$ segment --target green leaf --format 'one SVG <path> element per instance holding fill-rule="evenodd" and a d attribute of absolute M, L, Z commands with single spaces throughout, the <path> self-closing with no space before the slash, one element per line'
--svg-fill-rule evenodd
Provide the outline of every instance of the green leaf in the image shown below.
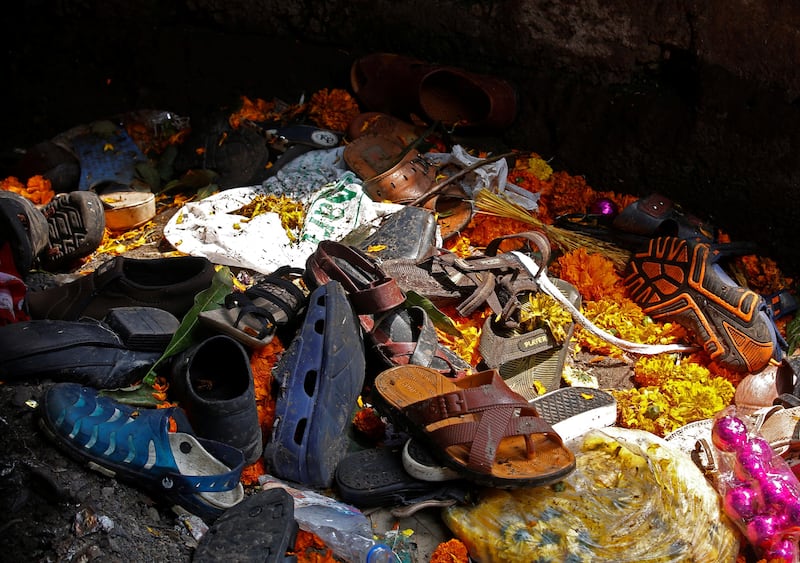
<path fill-rule="evenodd" d="M 406 291 L 406 303 L 411 306 L 418 306 L 425 310 L 435 327 L 450 335 L 458 337 L 464 336 L 452 320 L 452 319 L 445 314 L 440 310 L 427 298 L 413 291 Z"/>
<path fill-rule="evenodd" d="M 99 394 L 128 405 L 136 407 L 155 408 L 162 402 L 154 396 L 154 389 L 150 384 L 140 383 L 129 387 L 99 391 Z"/>
<path fill-rule="evenodd" d="M 224 302 L 225 296 L 232 292 L 233 285 L 231 273 L 229 267 L 221 267 L 215 274 L 210 287 L 195 296 L 195 304 L 183 318 L 179 327 L 162 355 L 154 364 L 144 379 L 144 383 L 152 386 L 157 377 L 156 368 L 164 361 L 170 357 L 189 348 L 194 342 L 195 329 L 198 323 L 198 316 L 200 312 L 221 307 Z"/>
<path fill-rule="evenodd" d="M 788 353 L 791 355 L 800 345 L 800 316 L 796 316 L 786 325 L 786 339 L 788 346 Z"/>
<path fill-rule="evenodd" d="M 136 164 L 135 167 L 136 174 L 153 190 L 158 190 L 161 183 L 161 179 L 159 173 L 155 167 L 149 162 L 141 162 Z"/>

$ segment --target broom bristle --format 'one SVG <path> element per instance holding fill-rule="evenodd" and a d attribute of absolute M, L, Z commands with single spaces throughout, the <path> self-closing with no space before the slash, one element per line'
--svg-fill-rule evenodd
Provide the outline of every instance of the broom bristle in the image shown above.
<path fill-rule="evenodd" d="M 589 252 L 601 254 L 613 262 L 618 269 L 624 269 L 630 257 L 630 253 L 614 244 L 606 241 L 602 241 L 587 235 L 545 223 L 531 214 L 525 209 L 502 196 L 481 188 L 477 193 L 475 199 L 475 204 L 479 212 L 492 215 L 521 221 L 539 228 L 545 232 L 553 243 L 557 245 L 562 251 L 567 252 L 580 248 L 584 248 Z"/>

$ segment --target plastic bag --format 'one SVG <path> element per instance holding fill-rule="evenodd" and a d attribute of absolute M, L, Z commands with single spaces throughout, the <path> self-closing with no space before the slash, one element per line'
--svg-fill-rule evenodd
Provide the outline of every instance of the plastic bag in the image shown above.
<path fill-rule="evenodd" d="M 796 563 L 800 560 L 798 541 L 800 537 L 800 482 L 786 462 L 754 428 L 750 418 L 738 415 L 735 407 L 730 407 L 715 415 L 711 432 L 711 439 L 713 446 L 713 457 L 718 473 L 715 484 L 723 500 L 724 511 L 733 520 L 761 558 Z"/>
<path fill-rule="evenodd" d="M 588 432 L 576 446 L 576 470 L 563 481 L 552 486 L 512 490 L 486 489 L 475 506 L 452 506 L 443 512 L 445 522 L 454 534 L 468 546 L 471 558 L 480 563 L 499 561 L 510 563 L 581 562 L 733 562 L 738 554 L 739 536 L 734 526 L 721 510 L 719 496 L 690 458 L 650 432 L 618 428 L 608 428 Z"/>

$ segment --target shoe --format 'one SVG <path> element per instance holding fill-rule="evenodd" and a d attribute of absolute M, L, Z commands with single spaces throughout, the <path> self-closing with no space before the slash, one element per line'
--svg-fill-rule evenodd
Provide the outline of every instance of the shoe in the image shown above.
<path fill-rule="evenodd" d="M 499 131 L 507 128 L 515 121 L 517 109 L 517 95 L 513 86 L 508 82 L 497 77 L 470 72 L 460 68 L 424 62 L 410 57 L 388 53 L 376 53 L 357 59 L 351 67 L 350 78 L 352 90 L 367 110 L 387 113 L 403 119 L 409 119 L 413 116 L 424 117 L 431 122 L 440 122 L 448 128 L 456 127 Z"/>
<path fill-rule="evenodd" d="M 349 236 L 339 241 L 355 247 L 380 263 L 387 260 L 402 260 L 421 261 L 435 254 L 437 249 L 436 234 L 437 222 L 434 213 L 427 209 L 414 206 L 405 206 L 384 219 L 374 232 L 369 234 L 361 240 L 349 242 Z"/>
<path fill-rule="evenodd" d="M 783 359 L 782 340 L 770 315 L 769 307 L 763 298 L 754 292 L 738 285 L 722 268 L 718 262 L 721 254 L 709 244 L 698 240 L 664 237 L 651 240 L 646 250 L 633 255 L 629 263 L 624 282 L 632 298 L 648 315 L 657 320 L 674 321 L 685 327 L 693 336 L 696 344 L 701 345 L 713 360 L 735 371 L 754 373 L 760 371 L 771 361 L 779 362 Z"/>
<path fill-rule="evenodd" d="M 226 335 L 215 335 L 176 355 L 172 361 L 170 384 L 170 392 L 185 411 L 189 420 L 199 437 L 227 444 L 242 451 L 246 466 L 254 463 L 261 456 L 263 446 L 249 355 L 241 344 Z"/>
<path fill-rule="evenodd" d="M 67 193 L 78 189 L 80 177 L 80 165 L 77 157 L 65 148 L 52 141 L 48 140 L 39 143 L 27 149 L 15 166 L 13 175 L 26 181 L 31 177 L 39 175 L 50 181 L 51 187 L 55 193 Z"/>
<path fill-rule="evenodd" d="M 485 320 L 479 340 L 479 350 L 486 366 L 491 369 L 497 369 L 507 385 L 527 399 L 532 400 L 539 396 L 535 385 L 537 381 L 548 391 L 553 391 L 559 387 L 574 328 L 572 319 L 565 328 L 564 340 L 558 341 L 546 326 L 522 333 L 502 328 L 503 315 L 497 316 L 492 315 Z M 571 284 L 563 280 L 553 279 L 553 283 L 558 289 L 576 308 L 580 309 L 581 297 L 577 289 Z"/>
<path fill-rule="evenodd" d="M 98 248 L 103 238 L 106 226 L 103 203 L 98 195 L 91 191 L 74 191 L 67 194 L 56 195 L 41 211 L 48 223 L 49 246 L 40 255 L 42 267 L 49 271 L 59 271 L 73 264 L 76 260 L 90 255 Z"/>
<path fill-rule="evenodd" d="M 293 550 L 299 528 L 294 516 L 294 502 L 292 497 L 285 489 L 274 488 L 252 494 L 244 500 L 228 510 L 216 520 L 199 542 L 192 556 L 193 563 L 221 563 L 227 561 L 261 561 L 267 563 L 296 563 L 297 559 L 295 555 L 287 555 L 287 551 Z"/>
<path fill-rule="evenodd" d="M 38 255 L 48 247 L 49 242 L 47 221 L 38 208 L 28 199 L 14 192 L 0 190 L 0 242 L 6 242 L 11 245 L 12 257 L 17 272 L 23 277 L 31 270 Z"/>
<path fill-rule="evenodd" d="M 102 321 L 87 319 L 81 321 L 45 320 L 23 321 L 0 327 L 0 381 L 22 381 L 34 379 L 49 379 L 79 383 L 99 389 L 112 389 L 126 387 L 142 379 L 163 353 L 179 326 L 178 320 L 171 314 L 160 309 L 140 307 L 112 309 Z"/>
<path fill-rule="evenodd" d="M 141 489 L 157 500 L 178 506 L 204 519 L 213 520 L 244 499 L 244 490 L 239 480 L 243 466 L 242 454 L 236 448 L 196 437 L 180 408 L 152 409 L 133 407 L 102 396 L 97 390 L 72 383 L 58 383 L 47 389 L 39 404 L 39 426 L 45 435 L 70 456 L 92 469 Z"/>
<path fill-rule="evenodd" d="M 273 370 L 279 389 L 277 396 L 272 434 L 264 449 L 264 458 L 269 472 L 280 478 L 304 484 L 313 488 L 326 488 L 332 485 L 336 467 L 347 452 L 347 430 L 364 383 L 366 366 L 362 339 L 358 322 L 345 292 L 338 281 L 330 281 L 312 291 L 303 326 Z"/>
<path fill-rule="evenodd" d="M 83 317 L 102 319 L 111 308 L 131 306 L 155 307 L 168 311 L 180 319 L 192 308 L 196 295 L 210 286 L 215 272 L 213 264 L 205 257 L 181 256 L 171 258 L 135 259 L 118 256 L 103 263 L 94 272 L 60 286 L 27 293 L 26 303 L 28 312 L 33 319 L 50 319 L 73 320 Z"/>

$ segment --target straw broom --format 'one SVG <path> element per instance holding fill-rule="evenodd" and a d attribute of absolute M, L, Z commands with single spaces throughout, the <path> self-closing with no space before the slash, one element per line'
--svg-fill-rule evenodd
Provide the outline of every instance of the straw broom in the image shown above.
<path fill-rule="evenodd" d="M 567 252 L 580 248 L 586 248 L 588 252 L 598 253 L 609 259 L 620 270 L 624 269 L 631 256 L 630 252 L 612 243 L 605 241 L 574 231 L 553 225 L 546 224 L 522 207 L 497 194 L 485 189 L 480 189 L 475 195 L 475 204 L 478 211 L 490 215 L 517 220 L 534 226 L 544 231 L 553 243 L 559 247 L 562 251 Z"/>

